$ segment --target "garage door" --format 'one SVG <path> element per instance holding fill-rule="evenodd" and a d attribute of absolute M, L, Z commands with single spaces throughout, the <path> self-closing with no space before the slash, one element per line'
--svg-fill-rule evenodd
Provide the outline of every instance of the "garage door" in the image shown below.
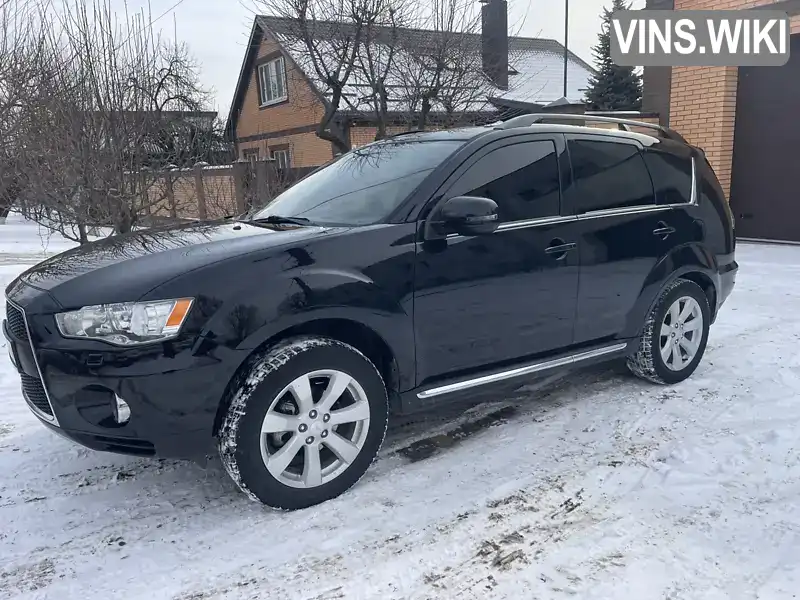
<path fill-rule="evenodd" d="M 739 69 L 736 124 L 730 202 L 736 218 L 737 237 L 800 241 L 800 35 L 791 37 L 791 59 L 784 67 L 743 67 Z"/>

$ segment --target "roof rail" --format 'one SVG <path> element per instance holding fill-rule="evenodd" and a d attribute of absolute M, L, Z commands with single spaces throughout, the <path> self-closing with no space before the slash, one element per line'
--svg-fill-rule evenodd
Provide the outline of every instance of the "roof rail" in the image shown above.
<path fill-rule="evenodd" d="M 614 123 L 618 125 L 618 129 L 629 132 L 631 127 L 647 128 L 659 131 L 665 138 L 680 142 L 687 143 L 685 139 L 675 131 L 669 128 L 647 122 L 586 114 L 537 113 L 518 116 L 494 125 L 495 129 L 509 129 L 529 126 L 549 119 L 570 120 L 589 122 Z"/>
<path fill-rule="evenodd" d="M 386 139 L 391 139 L 407 135 L 421 133 L 426 133 L 426 131 L 421 129 L 415 129 L 411 130 L 408 130 L 389 135 Z"/>

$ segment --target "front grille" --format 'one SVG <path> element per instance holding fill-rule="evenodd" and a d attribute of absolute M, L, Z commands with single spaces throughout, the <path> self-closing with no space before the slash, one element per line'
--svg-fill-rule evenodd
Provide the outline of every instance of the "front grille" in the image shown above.
<path fill-rule="evenodd" d="M 46 415 L 52 417 L 53 413 L 46 394 L 42 381 L 39 377 L 33 377 L 24 373 L 20 373 L 22 384 L 22 391 L 27 401 L 34 407 Z"/>
<path fill-rule="evenodd" d="M 28 333 L 24 317 L 22 311 L 11 304 L 7 302 L 6 309 L 6 315 L 9 329 L 13 336 L 19 339 L 28 341 Z"/>
<path fill-rule="evenodd" d="M 33 358 L 38 373 L 36 377 L 20 371 L 23 395 L 31 408 L 35 412 L 42 418 L 58 425 L 44 385 L 32 341 L 29 337 L 26 319 L 22 309 L 7 301 L 6 312 L 8 327 L 12 335 L 18 339 L 28 342 L 33 352 Z"/>

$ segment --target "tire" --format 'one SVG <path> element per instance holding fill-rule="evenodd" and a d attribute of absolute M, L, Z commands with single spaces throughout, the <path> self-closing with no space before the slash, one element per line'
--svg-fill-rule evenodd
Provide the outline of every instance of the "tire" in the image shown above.
<path fill-rule="evenodd" d="M 694 282 L 683 279 L 677 279 L 665 288 L 645 321 L 637 352 L 628 358 L 627 365 L 631 372 L 641 378 L 657 384 L 674 384 L 682 381 L 692 375 L 702 358 L 707 344 L 710 324 L 710 310 L 707 297 L 702 289 Z M 691 308 L 692 314 L 683 324 L 680 317 Z M 673 324 L 675 305 L 678 309 L 677 329 Z M 702 323 L 698 324 L 695 320 L 697 312 L 702 318 Z M 688 352 L 695 347 L 694 354 Z M 675 352 L 681 353 L 676 357 Z"/>
<path fill-rule="evenodd" d="M 287 340 L 255 357 L 234 386 L 231 402 L 218 436 L 219 453 L 227 472 L 240 489 L 252 499 L 278 509 L 295 510 L 318 504 L 339 496 L 355 484 L 364 474 L 376 457 L 384 438 L 388 421 L 388 399 L 384 381 L 373 363 L 355 348 L 333 339 L 318 337 L 301 337 Z"/>

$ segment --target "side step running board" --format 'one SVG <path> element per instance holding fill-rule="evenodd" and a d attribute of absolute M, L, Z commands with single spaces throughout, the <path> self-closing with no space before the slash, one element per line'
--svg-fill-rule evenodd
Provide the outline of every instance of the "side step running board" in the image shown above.
<path fill-rule="evenodd" d="M 628 343 L 620 343 L 543 362 L 534 363 L 504 371 L 456 382 L 422 391 L 417 394 L 418 399 L 426 399 L 438 396 L 466 390 L 472 388 L 516 378 L 555 368 L 569 365 L 615 353 L 621 352 L 627 348 Z"/>

